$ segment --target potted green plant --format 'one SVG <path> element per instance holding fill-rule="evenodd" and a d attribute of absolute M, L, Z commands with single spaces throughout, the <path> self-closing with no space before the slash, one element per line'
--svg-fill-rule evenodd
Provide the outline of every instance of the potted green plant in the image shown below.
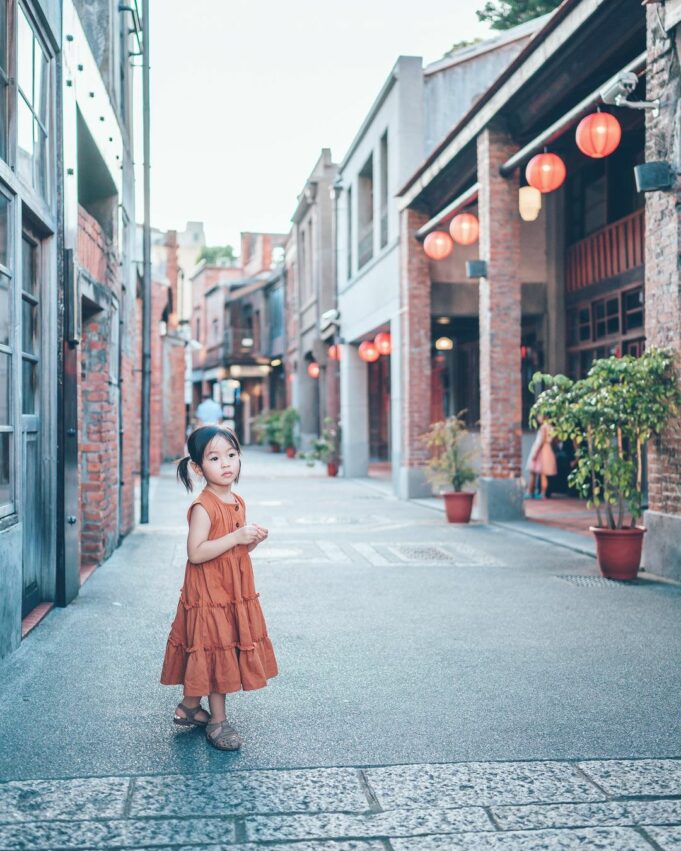
<path fill-rule="evenodd" d="M 534 375 L 533 384 L 541 382 L 544 387 L 531 411 L 531 421 L 536 423 L 539 414 L 545 418 L 558 438 L 573 441 L 576 452 L 576 464 L 569 481 L 596 512 L 597 524 L 591 528 L 596 540 L 598 562 L 603 575 L 611 579 L 630 580 L 636 578 L 640 564 L 645 528 L 638 524 L 643 513 L 643 450 L 649 439 L 662 431 L 681 406 L 681 396 L 673 353 L 669 350 L 652 348 L 639 357 L 612 357 L 595 361 L 584 379 L 574 381 L 564 376 Z"/>
<path fill-rule="evenodd" d="M 266 417 L 264 421 L 264 429 L 265 439 L 269 446 L 272 452 L 277 453 L 280 451 L 282 440 L 282 421 L 281 412 L 277 411 L 271 411 Z"/>
<path fill-rule="evenodd" d="M 469 436 L 463 416 L 465 411 L 432 424 L 429 430 L 421 439 L 429 451 L 430 457 L 427 463 L 427 478 L 435 487 L 452 489 L 441 491 L 445 504 L 447 520 L 452 523 L 468 523 L 470 520 L 475 492 L 462 490 L 465 485 L 475 481 L 476 475 L 471 463 L 472 453 L 462 445 Z"/>
<path fill-rule="evenodd" d="M 332 418 L 328 417 L 324 419 L 324 427 L 321 434 L 312 441 L 310 450 L 304 453 L 300 453 L 300 457 L 304 458 L 310 467 L 318 460 L 326 464 L 328 476 L 335 477 L 338 473 L 339 469 L 338 446 L 338 429 L 336 421 Z"/>
<path fill-rule="evenodd" d="M 296 454 L 296 428 L 300 418 L 296 409 L 292 407 L 288 407 L 283 412 L 281 416 L 281 428 L 282 444 L 285 450 L 287 457 L 294 458 Z"/>

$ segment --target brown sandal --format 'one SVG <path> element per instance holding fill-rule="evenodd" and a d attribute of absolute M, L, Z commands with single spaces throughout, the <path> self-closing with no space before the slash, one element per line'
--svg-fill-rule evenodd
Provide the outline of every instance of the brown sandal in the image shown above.
<path fill-rule="evenodd" d="M 216 748 L 221 750 L 234 751 L 239 750 L 242 744 L 242 741 L 236 730 L 226 720 L 221 722 L 211 722 L 206 727 L 206 735 L 208 742 Z"/>
<path fill-rule="evenodd" d="M 209 722 L 201 720 L 195 718 L 196 714 L 201 711 L 206 711 L 200 704 L 196 707 L 189 707 L 182 703 L 177 707 L 182 709 L 185 713 L 185 717 L 174 714 L 173 723 L 179 726 L 190 727 L 206 727 Z"/>

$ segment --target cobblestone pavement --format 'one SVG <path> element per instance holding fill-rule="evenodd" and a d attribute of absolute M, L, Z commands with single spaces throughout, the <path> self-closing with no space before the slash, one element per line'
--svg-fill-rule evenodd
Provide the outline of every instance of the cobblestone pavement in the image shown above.
<path fill-rule="evenodd" d="M 589 557 L 492 527 L 448 527 L 439 514 L 422 506 L 397 502 L 366 483 L 328 479 L 299 462 L 247 452 L 242 489 L 251 518 L 270 526 L 271 538 L 254 556 L 256 578 L 282 672 L 266 689 L 229 698 L 229 712 L 246 742 L 240 755 L 222 754 L 208 747 L 200 730 L 177 730 L 169 721 L 179 690 L 161 687 L 156 681 L 184 567 L 185 509 L 188 501 L 167 470 L 152 486 L 152 524 L 138 529 L 92 577 L 69 608 L 53 611 L 10 658 L 0 663 L 0 849 L 176 848 L 359 851 L 441 849 L 681 849 L 681 732 L 678 696 L 681 685 L 681 586 L 647 576 L 630 586 L 602 581 Z"/>

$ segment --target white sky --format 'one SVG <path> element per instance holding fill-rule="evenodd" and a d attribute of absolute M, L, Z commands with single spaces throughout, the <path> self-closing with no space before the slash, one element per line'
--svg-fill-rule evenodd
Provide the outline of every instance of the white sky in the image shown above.
<path fill-rule="evenodd" d="M 437 59 L 456 41 L 490 34 L 474 15 L 483 0 L 432 0 L 421 4 L 399 0 L 343 0 L 334 4 L 311 0 L 151 0 L 152 223 L 155 227 L 183 229 L 187 219 L 205 222 L 208 244 L 232 243 L 238 250 L 240 230 L 287 232 L 298 193 L 323 147 L 330 147 L 335 161 L 341 160 L 398 55 L 420 55 L 427 62 Z"/>

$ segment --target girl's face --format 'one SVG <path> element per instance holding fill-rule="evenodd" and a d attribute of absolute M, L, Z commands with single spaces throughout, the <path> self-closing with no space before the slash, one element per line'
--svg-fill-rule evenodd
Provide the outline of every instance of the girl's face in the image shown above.
<path fill-rule="evenodd" d="M 202 460 L 201 471 L 207 482 L 220 486 L 232 485 L 240 471 L 240 456 L 236 449 L 224 438 L 217 435 L 207 446 Z"/>

